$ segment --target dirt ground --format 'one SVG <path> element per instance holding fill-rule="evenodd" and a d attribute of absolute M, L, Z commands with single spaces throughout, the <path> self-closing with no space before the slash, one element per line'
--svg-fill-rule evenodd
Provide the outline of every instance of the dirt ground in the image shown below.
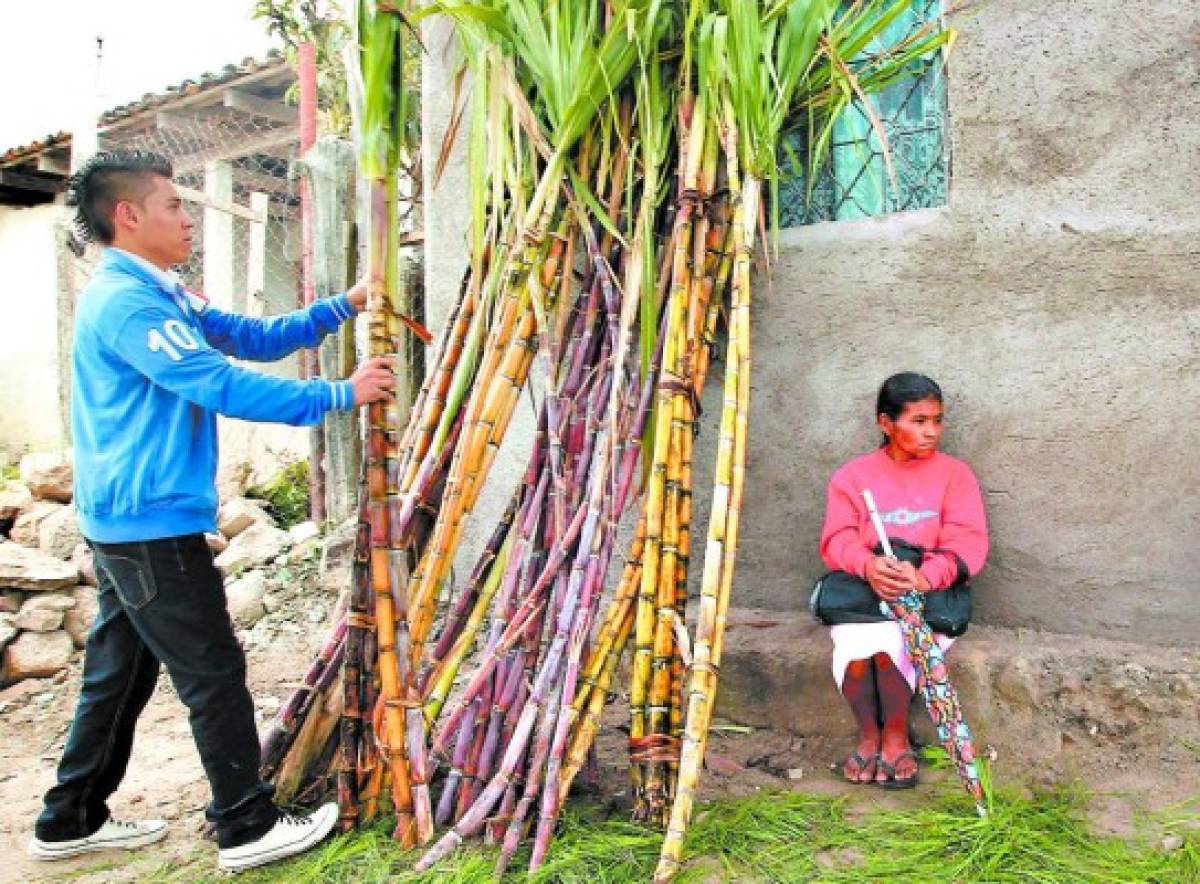
<path fill-rule="evenodd" d="M 0 850 L 6 858 L 0 870 L 0 882 L 69 880 L 95 884 L 138 880 L 157 870 L 187 862 L 202 868 L 209 855 L 215 871 L 215 847 L 200 838 L 207 787 L 193 744 L 185 713 L 165 677 L 142 718 L 127 778 L 111 803 L 114 815 L 128 819 L 159 817 L 171 822 L 170 836 L 161 844 L 135 854 L 96 854 L 49 865 L 28 860 L 25 849 L 43 792 L 51 785 L 78 691 L 79 663 L 54 679 L 27 681 L 0 692 Z M 905 793 L 856 788 L 841 782 L 832 766 L 849 748 L 850 723 L 847 717 L 847 740 L 798 736 L 765 728 L 748 732 L 718 721 L 711 741 L 702 797 L 745 794 L 762 789 L 795 789 L 827 795 L 852 794 L 857 801 L 901 808 L 921 799 L 921 790 Z M 1099 751 L 1094 756 L 1078 755 L 1065 767 L 1022 769 L 1019 759 L 997 758 L 993 767 L 998 782 L 1033 784 L 1078 775 L 1098 794 L 1091 805 L 1097 830 L 1122 834 L 1130 832 L 1136 811 L 1166 806 L 1195 794 L 1197 785 L 1168 763 L 1121 767 L 1119 759 Z M 329 601 L 296 595 L 246 634 L 250 684 L 262 726 L 269 721 L 322 640 Z M 623 733 L 616 729 L 624 720 L 624 704 L 613 703 L 598 745 L 601 795 L 619 807 L 627 800 Z M 952 775 L 924 770 L 925 783 Z"/>
<path fill-rule="evenodd" d="M 27 859 L 26 845 L 45 790 L 53 783 L 54 769 L 66 737 L 78 692 L 81 660 L 54 679 L 25 681 L 0 693 L 0 850 L 7 859 L 0 869 L 0 881 L 78 880 L 92 882 L 137 880 L 141 874 L 204 849 L 199 835 L 209 791 L 193 742 L 185 711 L 164 674 L 155 695 L 140 719 L 127 777 L 110 804 L 114 816 L 127 819 L 158 817 L 171 822 L 170 836 L 160 845 L 134 855 L 97 854 L 47 865 Z M 249 679 L 261 728 L 271 719 L 292 684 L 303 672 L 324 627 L 314 626 L 307 630 L 287 618 L 268 618 L 253 630 L 255 646 L 248 648 Z"/>

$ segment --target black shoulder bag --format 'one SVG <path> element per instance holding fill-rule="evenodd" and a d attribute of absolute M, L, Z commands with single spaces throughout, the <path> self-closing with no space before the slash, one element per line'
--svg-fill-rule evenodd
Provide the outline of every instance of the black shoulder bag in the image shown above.
<path fill-rule="evenodd" d="M 810 610 L 818 621 L 827 625 L 880 622 L 891 619 L 881 610 L 880 600 L 865 580 L 843 571 L 830 571 L 815 583 L 810 598 Z M 961 636 L 967 629 L 972 611 L 968 568 L 960 557 L 948 550 L 934 549 L 929 552 L 950 553 L 956 559 L 958 570 L 955 582 L 944 590 L 918 594 L 924 603 L 924 618 L 933 631 L 953 637 Z M 921 546 L 902 540 L 889 538 L 895 557 L 919 567 L 927 552 Z M 874 554 L 883 555 L 882 546 L 876 545 Z"/>

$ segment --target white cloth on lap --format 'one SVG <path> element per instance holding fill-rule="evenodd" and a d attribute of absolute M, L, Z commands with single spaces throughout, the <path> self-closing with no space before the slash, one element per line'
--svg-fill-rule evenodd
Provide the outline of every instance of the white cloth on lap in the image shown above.
<path fill-rule="evenodd" d="M 893 620 L 873 623 L 843 624 L 830 627 L 830 636 L 833 641 L 832 672 L 839 689 L 841 689 L 845 671 L 851 660 L 868 659 L 879 653 L 887 653 L 913 690 L 916 685 L 916 670 L 908 653 L 900 625 Z M 935 633 L 935 639 L 944 652 L 955 642 L 954 638 Z"/>

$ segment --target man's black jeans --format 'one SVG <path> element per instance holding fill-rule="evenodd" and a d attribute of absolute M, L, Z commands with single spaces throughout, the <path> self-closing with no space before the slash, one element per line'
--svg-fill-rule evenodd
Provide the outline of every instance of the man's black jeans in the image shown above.
<path fill-rule="evenodd" d="M 161 663 L 165 666 L 178 695 L 188 709 L 192 733 L 214 797 L 205 815 L 216 824 L 219 845 L 224 849 L 257 840 L 274 825 L 279 815 L 271 800 L 272 789 L 259 778 L 259 747 L 252 702 L 245 680 L 245 658 L 227 613 L 223 582 L 202 534 L 142 542 L 105 544 L 91 542 L 99 585 L 98 612 L 86 643 L 82 691 L 57 773 L 57 784 L 45 795 L 45 807 L 36 824 L 36 837 L 48 842 L 91 836 L 110 817 L 106 802 L 123 778 L 130 756 L 137 719 L 152 695 Z"/>

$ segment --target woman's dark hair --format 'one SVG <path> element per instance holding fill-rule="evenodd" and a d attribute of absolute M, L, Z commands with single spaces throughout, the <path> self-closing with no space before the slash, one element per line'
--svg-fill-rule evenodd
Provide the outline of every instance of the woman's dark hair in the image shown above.
<path fill-rule="evenodd" d="M 102 152 L 95 154 L 72 176 L 68 184 L 67 204 L 76 208 L 75 224 L 77 237 L 84 241 L 96 242 L 105 245 L 111 244 L 115 235 L 112 218 L 118 201 L 140 202 L 153 187 L 153 177 L 171 178 L 174 174 L 171 162 L 162 155 L 146 150 Z"/>
<path fill-rule="evenodd" d="M 927 376 L 913 372 L 901 372 L 891 376 L 884 381 L 877 395 L 876 416 L 886 415 L 893 420 L 899 418 L 906 404 L 935 398 L 939 403 L 943 402 L 942 390 L 936 382 Z M 886 445 L 888 440 L 885 434 L 882 444 Z"/>

